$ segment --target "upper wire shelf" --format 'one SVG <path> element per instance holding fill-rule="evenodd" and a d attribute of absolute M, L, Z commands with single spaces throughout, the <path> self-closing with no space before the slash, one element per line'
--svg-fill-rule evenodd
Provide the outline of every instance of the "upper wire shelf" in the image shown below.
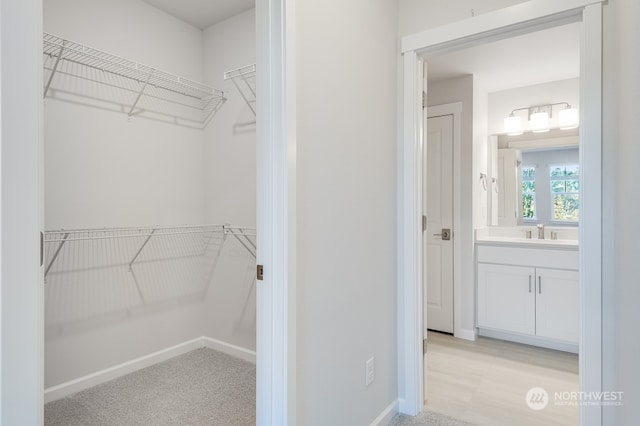
<path fill-rule="evenodd" d="M 231 80 L 255 116 L 256 114 L 256 64 L 252 64 L 233 70 L 224 73 L 224 80 Z"/>
<path fill-rule="evenodd" d="M 224 225 L 188 225 L 165 227 L 100 228 L 86 229 L 72 229 L 52 230 L 44 232 L 44 242 L 47 246 L 45 277 L 49 274 L 64 248 L 72 243 L 81 244 L 92 241 L 101 240 L 105 243 L 109 240 L 127 240 L 131 242 L 127 244 L 129 253 L 126 261 L 129 268 L 133 266 L 151 242 L 163 237 L 173 238 L 173 242 L 188 241 L 190 247 L 203 252 L 214 234 L 231 235 L 250 253 L 251 257 L 256 258 L 256 245 L 255 241 L 256 227 L 233 226 L 226 224 Z M 175 238 L 187 239 L 183 241 Z"/>
<path fill-rule="evenodd" d="M 49 94 L 55 74 L 64 74 L 79 77 L 114 88 L 121 89 L 126 93 L 128 111 L 126 111 L 130 117 L 143 111 L 148 107 L 148 103 L 141 107 L 145 98 L 169 102 L 198 112 L 192 119 L 205 127 L 226 100 L 224 92 L 194 81 L 181 77 L 75 42 L 44 32 L 43 39 L 44 68 L 49 72 L 44 89 L 44 98 Z"/>

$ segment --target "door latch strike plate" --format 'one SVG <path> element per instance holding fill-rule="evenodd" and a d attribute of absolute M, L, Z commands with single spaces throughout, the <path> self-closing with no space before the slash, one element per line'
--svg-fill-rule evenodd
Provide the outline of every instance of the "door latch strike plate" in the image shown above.
<path fill-rule="evenodd" d="M 44 262 L 44 233 L 42 232 L 40 232 L 40 267 L 42 267 Z"/>
<path fill-rule="evenodd" d="M 256 272 L 257 280 L 263 281 L 264 269 L 263 265 L 257 265 L 257 274 Z"/>

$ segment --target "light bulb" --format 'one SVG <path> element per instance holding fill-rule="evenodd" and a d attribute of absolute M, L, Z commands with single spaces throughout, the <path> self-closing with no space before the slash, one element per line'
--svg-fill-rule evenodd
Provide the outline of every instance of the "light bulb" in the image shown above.
<path fill-rule="evenodd" d="M 523 133 L 522 126 L 521 118 L 518 116 L 510 116 L 504 119 L 504 132 L 511 136 L 521 135 Z"/>
<path fill-rule="evenodd" d="M 536 133 L 549 131 L 549 114 L 546 112 L 538 112 L 530 115 L 530 122 L 531 130 Z"/>
<path fill-rule="evenodd" d="M 577 108 L 567 108 L 559 111 L 559 117 L 558 121 L 560 129 L 570 129 L 577 128 L 579 123 L 578 112 Z"/>

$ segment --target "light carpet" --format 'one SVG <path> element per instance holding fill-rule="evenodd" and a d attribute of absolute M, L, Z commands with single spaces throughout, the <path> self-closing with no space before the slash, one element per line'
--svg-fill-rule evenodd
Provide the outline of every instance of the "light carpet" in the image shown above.
<path fill-rule="evenodd" d="M 188 426 L 221 425 L 255 425 L 255 385 L 255 365 L 208 348 L 202 348 L 185 354 L 45 405 L 45 426 L 144 426 L 183 425 Z"/>
<path fill-rule="evenodd" d="M 401 414 L 395 417 L 388 426 L 420 426 L 424 425 L 433 426 L 471 426 L 473 424 L 462 421 L 431 411 L 424 411 L 417 416 L 413 417 Z"/>

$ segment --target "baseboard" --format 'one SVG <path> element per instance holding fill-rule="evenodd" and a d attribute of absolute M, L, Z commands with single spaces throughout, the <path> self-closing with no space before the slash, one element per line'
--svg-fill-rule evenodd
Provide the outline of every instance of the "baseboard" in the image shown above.
<path fill-rule="evenodd" d="M 46 389 L 44 393 L 44 402 L 46 403 L 57 400 L 92 387 L 109 381 L 186 353 L 202 347 L 210 348 L 249 362 L 256 363 L 256 352 L 217 340 L 203 336 L 126 362 Z"/>
<path fill-rule="evenodd" d="M 524 344 L 573 353 L 579 353 L 579 348 L 577 344 L 566 343 L 545 338 L 524 336 L 490 329 L 479 329 L 479 335 L 492 338 L 503 340 L 511 341 Z"/>
<path fill-rule="evenodd" d="M 397 400 L 394 401 L 380 413 L 376 419 L 372 422 L 370 426 L 374 426 L 383 425 L 385 426 L 389 424 L 394 417 L 398 414 L 399 410 L 399 400 L 395 399 Z"/>
<path fill-rule="evenodd" d="M 203 338 L 197 338 L 147 355 L 70 381 L 45 389 L 44 396 L 45 403 L 57 400 L 78 392 L 125 375 L 141 369 L 183 354 L 199 348 L 203 347 Z"/>
<path fill-rule="evenodd" d="M 464 340 L 475 341 L 477 337 L 476 332 L 475 330 L 464 329 L 460 329 L 454 333 L 454 337 L 464 339 Z"/>
<path fill-rule="evenodd" d="M 218 340 L 212 338 L 206 337 L 202 338 L 204 348 L 205 347 L 216 350 L 246 361 L 256 364 L 256 352 L 234 345 Z"/>

